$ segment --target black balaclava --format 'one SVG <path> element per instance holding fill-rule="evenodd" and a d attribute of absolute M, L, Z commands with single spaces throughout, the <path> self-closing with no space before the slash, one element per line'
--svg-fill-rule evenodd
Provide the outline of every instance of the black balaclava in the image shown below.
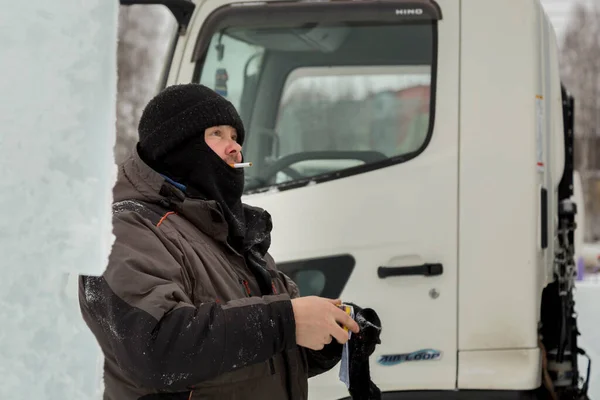
<path fill-rule="evenodd" d="M 150 167 L 177 182 L 186 186 L 186 197 L 217 201 L 228 224 L 228 243 L 245 257 L 248 266 L 256 278 L 263 295 L 272 294 L 271 278 L 266 269 L 266 262 L 264 258 L 270 244 L 271 223 L 269 214 L 263 210 L 243 205 L 241 201 L 244 185 L 244 170 L 232 168 L 206 144 L 204 131 L 208 128 L 216 126 L 229 125 L 237 130 L 237 143 L 243 144 L 245 132 L 241 119 L 233 105 L 223 97 L 212 90 L 200 84 L 183 84 L 168 87 L 151 100 L 143 111 L 139 126 L 139 142 L 137 146 L 139 155 Z"/>
<path fill-rule="evenodd" d="M 174 180 L 186 186 L 186 195 L 191 198 L 199 198 L 209 200 L 215 200 L 221 208 L 229 228 L 228 240 L 232 247 L 241 252 L 245 233 L 245 219 L 241 199 L 244 187 L 244 174 L 243 169 L 236 169 L 231 167 L 206 144 L 203 133 L 201 137 L 195 138 L 173 150 L 156 163 L 157 170 Z"/>
<path fill-rule="evenodd" d="M 183 84 L 168 87 L 151 100 L 144 110 L 139 123 L 139 136 L 138 151 L 141 157 L 150 167 L 187 187 L 186 196 L 216 201 L 221 208 L 229 227 L 228 239 L 235 250 L 242 251 L 242 244 L 245 233 L 245 224 L 241 198 L 244 186 L 244 170 L 232 168 L 206 144 L 204 131 L 209 127 L 228 125 L 236 129 L 238 144 L 243 144 L 245 133 L 242 121 L 233 105 L 223 97 L 207 87 L 197 84 Z"/>

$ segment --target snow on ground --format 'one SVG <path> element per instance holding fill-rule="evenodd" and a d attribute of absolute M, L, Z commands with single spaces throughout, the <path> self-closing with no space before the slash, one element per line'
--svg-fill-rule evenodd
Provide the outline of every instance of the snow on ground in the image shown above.
<path fill-rule="evenodd" d="M 577 283 L 577 287 L 575 295 L 576 307 L 578 314 L 578 326 L 581 333 L 579 340 L 579 347 L 585 350 L 588 355 L 592 359 L 592 363 L 589 396 L 591 400 L 600 400 L 600 358 L 600 275 L 596 275 L 587 278 L 585 281 Z M 581 373 L 584 377 L 587 370 L 587 359 L 580 357 L 579 365 Z"/>

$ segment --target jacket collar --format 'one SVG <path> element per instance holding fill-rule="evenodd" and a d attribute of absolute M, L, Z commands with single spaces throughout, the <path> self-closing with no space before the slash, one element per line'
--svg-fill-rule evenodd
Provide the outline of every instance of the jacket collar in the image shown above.
<path fill-rule="evenodd" d="M 228 227 L 220 207 L 216 201 L 191 198 L 186 197 L 184 191 L 185 187 L 163 176 L 154 170 L 141 159 L 135 147 L 129 158 L 122 164 L 114 191 L 114 201 L 129 200 L 139 200 L 157 204 L 170 209 L 178 213 L 199 229 L 214 239 L 223 242 L 227 243 Z"/>
<path fill-rule="evenodd" d="M 114 191 L 114 201 L 131 200 L 138 200 L 158 204 L 163 207 L 174 211 L 187 220 L 207 235 L 223 243 L 232 250 L 236 252 L 227 242 L 228 226 L 221 208 L 217 201 L 194 198 L 190 198 L 185 195 L 185 186 L 171 180 L 152 169 L 140 157 L 135 147 L 129 158 L 122 164 Z M 272 219 L 268 212 L 260 208 L 243 204 L 247 227 L 245 247 L 258 249 L 262 253 L 266 252 L 270 246 L 270 235 L 272 228 Z"/>

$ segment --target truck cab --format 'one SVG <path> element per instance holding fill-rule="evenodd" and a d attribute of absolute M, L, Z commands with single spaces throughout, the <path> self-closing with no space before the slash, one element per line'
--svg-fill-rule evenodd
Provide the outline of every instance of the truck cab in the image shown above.
<path fill-rule="evenodd" d="M 271 253 L 281 269 L 299 284 L 301 294 L 338 298 L 376 309 L 382 322 L 381 343 L 371 358 L 371 377 L 387 399 L 554 398 L 587 398 L 577 366 L 577 332 L 572 299 L 573 264 L 576 205 L 571 199 L 573 187 L 572 100 L 559 78 L 556 36 L 539 0 L 336 0 L 304 1 L 174 0 L 150 1 L 122 0 L 122 4 L 161 3 L 172 9 L 179 26 L 160 86 L 194 82 L 209 86 L 231 101 L 241 114 L 247 132 L 243 150 L 245 160 L 250 162 L 243 202 L 267 209 L 274 223 Z M 349 398 L 336 368 L 309 381 L 309 398 L 328 400 Z"/>

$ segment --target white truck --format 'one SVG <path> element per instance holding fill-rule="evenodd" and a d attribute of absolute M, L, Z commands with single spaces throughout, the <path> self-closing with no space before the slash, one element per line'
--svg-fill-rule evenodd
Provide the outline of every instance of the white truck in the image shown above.
<path fill-rule="evenodd" d="M 573 100 L 559 80 L 556 35 L 538 0 L 306 0 L 302 1 L 174 0 L 121 0 L 121 4 L 164 4 L 174 13 L 178 26 L 160 86 L 192 82 L 203 83 L 230 99 L 240 112 L 246 126 L 245 159 L 251 161 L 244 201 L 267 209 L 275 220 L 271 252 L 281 268 L 299 284 L 302 294 L 341 298 L 376 310 L 383 322 L 382 341 L 371 358 L 371 375 L 386 399 L 587 399 L 586 371 L 578 371 L 578 333 L 572 293 L 576 271 L 573 257 L 576 207 L 573 197 Z M 310 380 L 310 399 L 332 400 L 349 397 L 336 369 Z"/>

